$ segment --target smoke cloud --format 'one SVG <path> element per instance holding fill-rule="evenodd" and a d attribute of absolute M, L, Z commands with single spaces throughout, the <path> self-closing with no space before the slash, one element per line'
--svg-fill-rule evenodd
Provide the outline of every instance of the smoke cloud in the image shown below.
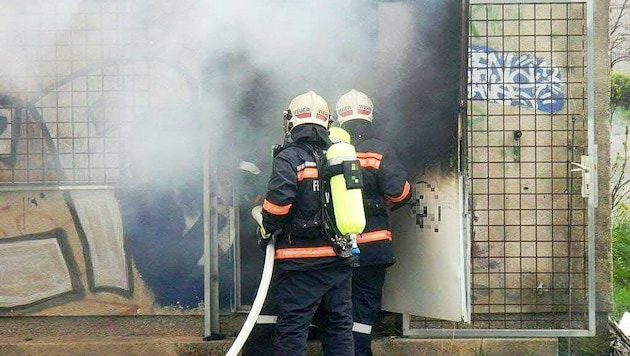
<path fill-rule="evenodd" d="M 271 145 L 283 142 L 282 113 L 294 96 L 312 89 L 324 97 L 333 111 L 337 98 L 352 88 L 366 92 L 375 102 L 375 124 L 380 134 L 398 149 L 414 177 L 428 164 L 449 164 L 455 149 L 461 61 L 461 0 L 378 1 L 374 0 L 56 0 L 4 0 L 0 16 L 0 93 L 12 97 L 2 102 L 29 104 L 28 121 L 37 124 L 41 132 L 23 124 L 23 135 L 17 138 L 9 128 L 20 123 L 7 121 L 0 139 L 28 142 L 9 146 L 24 167 L 37 167 L 20 161 L 31 156 L 34 139 L 50 139 L 38 153 L 49 153 L 66 182 L 119 184 L 148 189 L 122 189 L 119 195 L 128 246 L 142 275 L 163 304 L 180 303 L 194 305 L 203 294 L 203 271 L 198 264 L 203 250 L 201 228 L 203 148 L 210 146 L 222 186 L 217 192 L 218 198 L 230 203 L 232 198 L 251 203 L 257 194 L 264 194 L 271 161 Z M 250 243 L 254 236 L 241 236 L 247 247 L 240 250 L 242 280 L 242 301 L 252 300 L 262 254 Z M 246 234 L 256 230 L 246 211 L 241 211 L 240 229 Z M 261 170 L 258 176 L 238 170 L 240 161 L 252 162 Z M 160 285 L 165 275 L 171 273 L 182 285 Z M 155 270 L 153 261 L 176 261 L 168 270 L 163 266 Z M 234 178 L 239 178 L 239 197 L 231 197 Z M 0 105 L 0 116 L 10 116 L 7 107 Z M 178 277 L 182 269 L 192 279 L 183 281 Z M 220 213 L 218 227 L 228 225 Z M 145 241 L 156 249 L 146 250 Z M 222 278 L 232 274 L 222 270 Z"/>
<path fill-rule="evenodd" d="M 32 94 L 40 90 L 40 96 L 81 88 L 73 81 L 77 73 L 107 75 L 110 70 L 118 83 L 112 88 L 125 91 L 143 86 L 134 81 L 129 88 L 125 76 L 152 71 L 147 83 L 150 111 L 143 113 L 129 107 L 131 99 L 103 91 L 99 104 L 105 112 L 117 111 L 122 119 L 166 128 L 144 136 L 143 144 L 130 145 L 124 149 L 146 150 L 137 154 L 146 166 L 148 157 L 156 157 L 156 166 L 164 167 L 166 161 L 184 165 L 191 152 L 189 147 L 178 153 L 177 147 L 209 141 L 215 150 L 227 150 L 222 157 L 231 167 L 241 160 L 265 162 L 269 159 L 269 145 L 282 141 L 281 114 L 293 96 L 312 89 L 327 99 L 332 111 L 338 97 L 352 87 L 367 92 L 375 100 L 378 123 L 387 138 L 404 150 L 407 161 L 440 160 L 439 154 L 453 141 L 453 124 L 443 125 L 454 111 L 442 109 L 449 93 L 457 95 L 460 40 L 459 30 L 460 1 L 383 2 L 354 0 L 259 0 L 108 1 L 61 0 L 53 3 L 44 1 L 8 1 L 0 17 L 0 73 L 5 81 L 0 86 L 4 92 L 21 92 L 34 102 L 39 99 Z M 388 31 L 394 36 L 411 36 L 399 49 L 379 38 Z M 173 132 L 171 128 L 201 118 L 206 131 L 195 125 Z M 402 12 L 383 17 L 382 5 L 403 7 Z M 433 121 L 440 122 L 438 133 L 425 130 Z M 419 145 L 423 138 L 431 139 L 431 148 Z M 87 97 L 86 105 L 93 106 L 97 99 Z M 151 63 L 147 69 L 139 69 L 138 63 Z M 400 26 L 410 20 L 412 27 L 406 29 Z M 164 149 L 165 142 L 176 142 L 172 147 Z M 419 165 L 409 162 L 412 170 L 419 170 Z M 92 107 L 87 111 L 100 112 Z"/>
<path fill-rule="evenodd" d="M 262 1 L 238 0 L 229 2 L 205 1 L 191 1 L 176 5 L 160 5 L 151 8 L 137 7 L 133 12 L 141 14 L 138 20 L 141 26 L 149 28 L 149 42 L 159 45 L 147 49 L 154 55 L 171 57 L 175 61 L 182 61 L 182 57 L 196 58 L 202 61 L 197 68 L 204 93 L 205 109 L 209 116 L 210 125 L 218 135 L 212 137 L 213 142 L 225 139 L 215 145 L 218 150 L 224 149 L 235 157 L 224 156 L 230 166 L 240 159 L 264 165 L 269 158 L 270 144 L 282 142 L 281 114 L 293 96 L 312 89 L 327 99 L 332 110 L 338 96 L 353 87 L 373 81 L 369 79 L 374 69 L 376 36 L 376 7 L 374 2 L 342 0 L 306 1 Z M 266 155 L 261 161 L 261 151 Z"/>

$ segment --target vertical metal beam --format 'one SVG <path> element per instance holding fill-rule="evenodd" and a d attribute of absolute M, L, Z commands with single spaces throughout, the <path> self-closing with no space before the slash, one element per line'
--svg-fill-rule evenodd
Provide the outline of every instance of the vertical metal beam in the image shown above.
<path fill-rule="evenodd" d="M 598 184 L 597 169 L 597 146 L 595 136 L 595 96 L 594 73 L 594 27 L 593 23 L 594 13 L 594 0 L 587 2 L 587 74 L 587 123 L 588 153 L 592 160 L 592 171 L 591 193 L 588 199 L 588 233 L 587 254 L 588 262 L 587 266 L 588 294 L 588 331 L 591 336 L 595 335 L 596 327 L 596 290 L 595 251 L 596 247 L 595 240 L 595 211 L 597 206 L 598 194 L 597 188 Z"/>
<path fill-rule="evenodd" d="M 234 212 L 235 232 L 233 241 L 234 265 L 234 272 L 233 276 L 234 280 L 234 304 L 236 312 L 242 310 L 242 297 L 241 290 L 242 292 L 241 269 L 241 253 L 240 216 L 240 203 L 238 197 L 240 193 L 240 187 L 235 187 L 232 191 L 232 205 L 234 208 Z"/>
<path fill-rule="evenodd" d="M 217 173 L 216 164 L 211 157 L 218 157 L 214 152 L 214 148 L 210 143 L 214 140 L 210 139 L 204 143 L 203 152 L 203 209 L 204 265 L 204 340 L 214 340 L 223 338 L 220 332 L 219 307 L 218 235 L 217 202 Z M 210 130 L 208 121 L 205 117 L 205 110 L 203 110 L 203 100 L 200 88 L 200 103 L 202 106 L 202 123 L 206 137 L 210 137 Z"/>
<path fill-rule="evenodd" d="M 463 317 L 462 322 L 470 323 L 472 318 L 472 265 L 471 261 L 472 251 L 472 228 L 471 219 L 472 212 L 470 206 L 468 183 L 470 178 L 468 170 L 468 130 L 466 122 L 468 111 L 468 91 L 469 25 L 470 0 L 461 0 L 461 37 L 462 44 L 461 53 L 461 68 L 460 107 L 458 121 L 458 173 L 459 211 L 461 215 L 461 237 L 464 242 L 462 252 L 462 259 L 464 263 L 464 282 L 462 285 L 464 298 L 462 308 Z"/>
<path fill-rule="evenodd" d="M 203 230 L 204 252 L 204 338 L 207 339 L 211 336 L 211 317 L 213 313 L 211 309 L 210 276 L 210 237 L 211 233 L 210 212 L 210 176 L 209 153 L 209 145 L 205 143 L 203 151 Z"/>

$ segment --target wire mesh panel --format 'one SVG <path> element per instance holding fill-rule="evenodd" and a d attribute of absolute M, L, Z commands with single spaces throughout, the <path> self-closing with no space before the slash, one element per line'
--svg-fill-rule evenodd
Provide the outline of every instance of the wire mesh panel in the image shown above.
<path fill-rule="evenodd" d="M 7 50 L 0 58 L 3 82 L 0 88 L 0 119 L 3 131 L 0 137 L 0 178 L 3 183 L 84 185 L 142 183 L 152 174 L 167 174 L 183 163 L 188 164 L 192 158 L 191 145 L 198 144 L 199 124 L 192 123 L 192 102 L 198 100 L 198 81 L 190 71 L 191 63 L 183 64 L 181 60 L 154 50 L 155 36 L 142 21 L 141 10 L 122 1 L 108 3 L 87 1 L 73 6 L 63 2 L 36 6 L 17 5 L 7 7 L 0 15 L 0 45 Z M 188 62 L 199 60 L 189 57 Z"/>
<path fill-rule="evenodd" d="M 0 131 L 0 193 L 3 203 L 0 216 L 0 243 L 8 255 L 14 254 L 16 242 L 23 244 L 22 254 L 0 263 L 0 271 L 9 266 L 45 266 L 32 269 L 42 272 L 41 283 L 25 283 L 35 277 L 16 277 L 2 284 L 0 313 L 63 315 L 118 314 L 148 314 L 178 312 L 184 309 L 199 313 L 204 299 L 204 246 L 202 124 L 199 113 L 199 70 L 204 59 L 183 50 L 167 55 L 168 39 L 159 28 L 149 29 L 151 24 L 163 22 L 170 17 L 145 2 L 78 0 L 4 4 L 0 17 Z M 48 251 L 31 240 L 43 235 L 50 246 L 56 243 L 63 253 L 54 258 L 33 258 Z M 48 277 L 44 274 L 53 260 L 56 273 L 65 273 L 64 278 Z M 224 222 L 220 231 L 222 239 L 229 245 L 229 223 Z M 229 305 L 229 295 L 222 303 Z"/>
<path fill-rule="evenodd" d="M 15 63 L 5 64 L 3 92 L 12 93 L 3 96 L 0 105 L 3 119 L 11 128 L 1 137 L 5 158 L 0 174 L 4 183 L 37 183 L 100 184 L 116 182 L 120 178 L 123 153 L 122 121 L 129 118 L 129 109 L 148 106 L 148 66 L 106 64 L 107 59 L 127 45 L 128 40 L 125 7 L 120 4 L 95 6 L 91 4 L 69 18 L 66 8 L 61 5 L 50 4 L 41 6 L 7 8 L 1 15 L 3 48 L 10 48 L 15 61 L 22 64 L 19 69 Z M 15 20 L 21 17 L 28 26 L 16 26 Z"/>
<path fill-rule="evenodd" d="M 586 2 L 520 2 L 482 3 L 474 2 L 469 9 L 468 87 L 467 126 L 469 185 L 468 189 L 471 217 L 471 282 L 472 322 L 467 324 L 412 317 L 409 326 L 417 329 L 469 329 L 516 330 L 514 335 L 524 335 L 518 330 L 583 330 L 588 329 L 589 298 L 587 264 L 587 202 L 581 193 L 582 178 L 576 165 L 588 151 L 586 94 L 587 8 Z M 474 335 L 476 330 L 458 331 Z"/>

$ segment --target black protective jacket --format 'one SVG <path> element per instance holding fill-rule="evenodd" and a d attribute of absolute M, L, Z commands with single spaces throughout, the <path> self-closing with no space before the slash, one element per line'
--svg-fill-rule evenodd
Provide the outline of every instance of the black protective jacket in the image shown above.
<path fill-rule="evenodd" d="M 326 129 L 319 125 L 307 124 L 294 128 L 292 132 L 293 143 L 289 143 L 274 157 L 272 171 L 263 205 L 263 226 L 268 233 L 281 230 L 276 239 L 276 248 L 275 263 L 278 268 L 297 270 L 310 270 L 351 263 L 353 259 L 337 257 L 330 241 L 323 235 L 322 192 L 322 173 L 318 168 L 317 160 L 311 151 L 314 150 L 319 158 L 321 168 L 325 163 L 325 150 L 331 145 Z"/>
<path fill-rule="evenodd" d="M 358 264 L 362 266 L 380 264 L 390 265 L 394 263 L 394 259 L 391 232 L 388 221 L 389 209 L 394 209 L 408 202 L 412 195 L 408 174 L 392 146 L 376 137 L 372 129 L 372 124 L 363 120 L 350 120 L 343 126 L 351 135 L 362 169 L 364 187 L 363 191 L 364 205 L 367 220 L 365 229 L 358 239 L 360 251 Z"/>

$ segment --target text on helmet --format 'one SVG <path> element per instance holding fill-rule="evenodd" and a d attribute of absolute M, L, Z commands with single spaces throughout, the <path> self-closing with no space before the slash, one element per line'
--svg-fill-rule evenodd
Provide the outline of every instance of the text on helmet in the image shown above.
<path fill-rule="evenodd" d="M 372 109 L 372 107 L 371 106 L 359 104 L 358 106 L 358 110 L 357 110 L 359 114 L 368 115 L 371 113 Z"/>
<path fill-rule="evenodd" d="M 311 117 L 311 109 L 307 107 L 308 108 L 304 108 L 296 109 L 293 113 L 293 115 L 298 118 L 302 119 Z M 318 112 L 316 116 L 316 118 L 321 120 L 323 121 L 327 121 L 329 115 L 327 111 L 323 110 L 318 110 Z"/>
<path fill-rule="evenodd" d="M 340 116 L 344 117 L 352 114 L 352 107 L 348 105 L 349 106 L 345 106 L 339 109 L 338 110 Z"/>

